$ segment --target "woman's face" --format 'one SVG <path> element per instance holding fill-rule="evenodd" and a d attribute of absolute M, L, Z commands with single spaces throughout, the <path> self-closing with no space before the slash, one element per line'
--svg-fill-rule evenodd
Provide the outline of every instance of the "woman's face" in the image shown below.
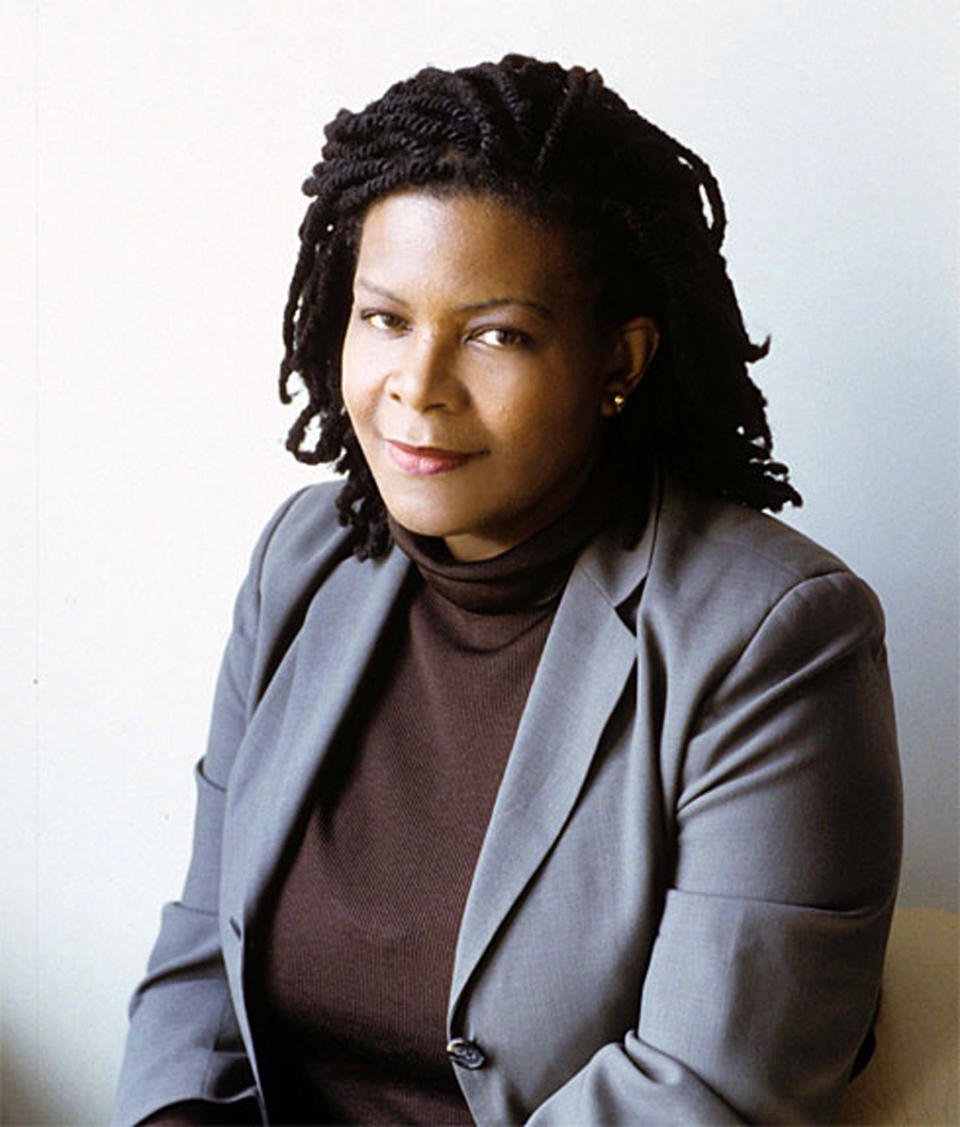
<path fill-rule="evenodd" d="M 643 367 L 656 345 L 656 327 L 644 318 L 620 330 L 601 332 L 595 318 L 596 293 L 577 265 L 570 234 L 483 195 L 442 198 L 408 190 L 379 200 L 368 212 L 362 230 L 351 311 L 342 356 L 343 397 L 356 434 L 387 508 L 397 522 L 416 533 L 443 538 L 455 559 L 485 559 L 512 548 L 561 514 L 582 486 L 596 452 L 603 415 L 612 414 L 612 393 L 629 390 L 632 369 Z"/>

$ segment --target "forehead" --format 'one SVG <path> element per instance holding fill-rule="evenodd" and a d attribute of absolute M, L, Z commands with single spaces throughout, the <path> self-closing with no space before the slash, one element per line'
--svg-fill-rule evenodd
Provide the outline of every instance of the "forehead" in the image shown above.
<path fill-rule="evenodd" d="M 579 266 L 574 236 L 568 229 L 530 214 L 521 208 L 487 195 L 438 196 L 427 192 L 403 191 L 378 200 L 369 210 L 362 226 L 357 272 L 364 279 L 394 290 L 400 287 L 418 293 L 447 293 L 458 302 L 483 301 L 502 296 L 522 297 L 556 306 L 582 302 L 592 287 Z"/>

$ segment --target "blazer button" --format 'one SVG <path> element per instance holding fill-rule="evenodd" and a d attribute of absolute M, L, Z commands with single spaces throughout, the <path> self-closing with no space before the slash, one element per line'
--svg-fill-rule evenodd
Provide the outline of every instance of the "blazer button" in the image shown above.
<path fill-rule="evenodd" d="M 454 1065 L 471 1070 L 482 1068 L 486 1061 L 485 1055 L 478 1045 L 471 1041 L 461 1038 L 454 1038 L 447 1043 L 446 1051 Z"/>

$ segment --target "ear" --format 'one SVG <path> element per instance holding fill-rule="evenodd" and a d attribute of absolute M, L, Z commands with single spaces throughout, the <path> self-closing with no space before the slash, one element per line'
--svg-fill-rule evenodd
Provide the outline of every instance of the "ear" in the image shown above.
<path fill-rule="evenodd" d="M 611 362 L 604 383 L 601 413 L 605 418 L 619 415 L 625 401 L 637 387 L 654 356 L 659 342 L 659 330 L 655 321 L 648 317 L 638 317 L 616 328 L 612 333 L 611 350 Z"/>

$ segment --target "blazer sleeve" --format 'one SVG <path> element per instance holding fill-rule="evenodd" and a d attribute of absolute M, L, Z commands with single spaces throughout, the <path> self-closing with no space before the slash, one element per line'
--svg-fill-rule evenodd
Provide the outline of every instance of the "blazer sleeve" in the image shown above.
<path fill-rule="evenodd" d="M 245 731 L 251 704 L 253 668 L 259 627 L 263 561 L 275 531 L 297 495 L 280 507 L 261 535 L 235 603 L 232 629 L 219 672 L 206 754 L 195 769 L 197 796 L 192 855 L 181 899 L 163 906 L 160 932 L 148 961 L 147 973 L 136 988 L 129 1006 L 130 1024 L 111 1123 L 118 1127 L 136 1124 L 159 1109 L 180 1101 L 203 1100 L 220 1105 L 237 1103 L 248 1121 L 256 1089 L 229 993 L 221 952 L 218 913 L 221 840 L 227 782 L 235 753 Z"/>
<path fill-rule="evenodd" d="M 679 760 L 674 818 L 676 841 L 675 868 L 642 988 L 639 1022 L 620 1042 L 606 1045 L 529 1117 L 531 1127 L 586 1123 L 625 1124 L 825 1123 L 834 1118 L 855 1057 L 872 1024 L 899 870 L 901 839 L 900 779 L 880 606 L 867 586 L 846 571 L 800 580 L 776 602 L 729 667 L 705 693 Z"/>

